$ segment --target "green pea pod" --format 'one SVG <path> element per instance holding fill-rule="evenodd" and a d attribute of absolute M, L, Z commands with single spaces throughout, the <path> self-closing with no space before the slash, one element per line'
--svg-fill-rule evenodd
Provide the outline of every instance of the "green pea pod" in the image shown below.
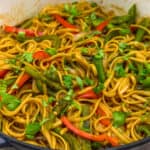
<path fill-rule="evenodd" d="M 142 41 L 144 36 L 146 32 L 146 31 L 140 28 L 139 28 L 136 33 L 135 38 L 135 40 L 140 42 L 141 41 Z M 148 27 L 150 24 L 150 20 L 148 18 L 144 18 L 141 22 L 141 24 L 139 25 L 146 27 Z"/>

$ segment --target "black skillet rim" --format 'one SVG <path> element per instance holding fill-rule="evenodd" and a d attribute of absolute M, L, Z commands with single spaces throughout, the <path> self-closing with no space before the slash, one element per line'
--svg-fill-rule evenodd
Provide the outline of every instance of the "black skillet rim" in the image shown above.
<path fill-rule="evenodd" d="M 14 142 L 15 144 L 19 144 L 21 146 L 35 150 L 53 150 L 51 149 L 42 147 L 33 145 L 31 144 L 26 143 L 22 141 L 20 141 L 14 138 L 7 135 L 4 135 L 6 134 L 0 132 L 0 137 L 4 139 L 6 142 L 7 144 L 11 146 L 11 143 Z M 150 142 L 150 137 L 146 137 L 146 138 L 139 140 L 135 142 L 133 142 L 129 144 L 122 145 L 117 147 L 111 148 L 107 148 L 104 150 L 126 150 L 137 147 L 138 146 L 140 146 L 149 142 Z"/>

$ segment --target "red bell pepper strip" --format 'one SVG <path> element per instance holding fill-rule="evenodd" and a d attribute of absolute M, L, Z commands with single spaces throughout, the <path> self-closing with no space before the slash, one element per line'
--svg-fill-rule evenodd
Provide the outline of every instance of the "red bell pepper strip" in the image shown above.
<path fill-rule="evenodd" d="M 118 146 L 119 144 L 119 142 L 117 138 L 113 137 L 109 137 L 108 135 L 104 134 L 98 135 L 94 135 L 81 130 L 75 127 L 67 118 L 68 117 L 62 116 L 61 119 L 62 123 L 70 130 L 75 134 L 83 138 L 90 140 L 99 142 L 106 141 L 110 142 L 113 146 Z"/>
<path fill-rule="evenodd" d="M 31 30 L 27 29 L 22 29 L 12 26 L 6 26 L 8 25 L 4 26 L 4 31 L 10 33 L 14 33 L 25 32 L 25 35 L 28 36 L 35 36 L 35 32 Z"/>
<path fill-rule="evenodd" d="M 76 97 L 81 98 L 94 99 L 98 98 L 99 96 L 92 90 L 94 89 L 91 89 L 87 91 L 86 92 L 79 95 Z"/>
<path fill-rule="evenodd" d="M 4 78 L 4 77 L 8 72 L 10 70 L 5 69 L 4 70 L 0 70 L 0 78 Z"/>
<path fill-rule="evenodd" d="M 77 27 L 73 25 L 68 22 L 63 18 L 59 15 L 57 14 L 55 14 L 53 15 L 56 20 L 65 27 L 68 28 L 77 29 Z"/>
<path fill-rule="evenodd" d="M 105 126 L 107 126 L 111 124 L 111 123 L 110 119 L 103 119 L 99 121 L 101 122 L 100 123 L 104 125 Z M 106 113 L 99 107 L 96 112 L 96 113 L 101 115 L 102 116 L 106 116 Z"/>
<path fill-rule="evenodd" d="M 26 73 L 24 73 L 17 84 L 19 89 L 20 88 L 32 77 L 28 74 Z"/>
<path fill-rule="evenodd" d="M 104 31 L 102 30 L 110 23 L 108 22 L 110 21 L 106 20 L 102 22 L 96 27 L 96 30 L 100 31 Z"/>
<path fill-rule="evenodd" d="M 42 50 L 38 51 L 37 51 L 33 54 L 33 58 L 37 60 L 40 60 L 45 59 L 50 57 L 50 55 L 46 52 Z"/>

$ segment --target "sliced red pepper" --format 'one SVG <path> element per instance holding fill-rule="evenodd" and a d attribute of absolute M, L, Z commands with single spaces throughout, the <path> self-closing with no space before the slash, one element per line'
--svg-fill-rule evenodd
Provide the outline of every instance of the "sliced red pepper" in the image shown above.
<path fill-rule="evenodd" d="M 63 18 L 59 15 L 57 14 L 55 14 L 53 15 L 56 20 L 65 27 L 68 28 L 77 29 L 77 27 L 76 26 L 71 24 L 68 22 Z"/>
<path fill-rule="evenodd" d="M 25 32 L 25 35 L 28 36 L 35 36 L 35 32 L 31 30 L 27 29 L 22 29 L 12 26 L 4 26 L 4 31 L 10 33 L 14 33 Z"/>
<path fill-rule="evenodd" d="M 105 126 L 107 126 L 111 124 L 111 123 L 110 119 L 103 119 L 99 121 L 101 122 L 100 123 L 104 125 Z M 101 115 L 102 116 L 106 116 L 106 113 L 99 107 L 96 112 L 96 113 Z"/>
<path fill-rule="evenodd" d="M 93 90 L 94 89 L 91 89 L 87 91 L 86 92 L 79 95 L 76 97 L 81 98 L 94 99 L 98 98 L 100 96 L 96 94 Z"/>
<path fill-rule="evenodd" d="M 18 32 L 16 27 L 12 26 L 6 26 L 8 25 L 4 26 L 4 31 L 10 33 L 17 33 Z"/>
<path fill-rule="evenodd" d="M 4 70 L 0 70 L 0 78 L 4 78 L 4 77 L 8 72 L 10 70 L 5 69 Z"/>
<path fill-rule="evenodd" d="M 63 116 L 61 118 L 62 123 L 71 131 L 75 134 L 83 138 L 90 140 L 99 142 L 106 141 L 110 143 L 111 143 L 112 146 L 118 146 L 119 144 L 119 142 L 117 138 L 115 137 L 111 137 L 105 134 L 98 135 L 94 135 L 81 130 L 77 128 L 69 121 L 67 117 Z"/>
<path fill-rule="evenodd" d="M 108 22 L 110 21 L 106 20 L 102 22 L 96 27 L 96 30 L 100 31 L 104 31 L 102 30 L 110 23 Z"/>
<path fill-rule="evenodd" d="M 17 85 L 18 85 L 18 88 L 21 88 L 31 77 L 29 74 L 25 73 L 24 73 L 20 79 Z"/>
<path fill-rule="evenodd" d="M 38 51 L 37 51 L 33 54 L 33 58 L 37 60 L 40 60 L 45 59 L 50 57 L 50 55 L 46 52 L 42 50 Z"/>

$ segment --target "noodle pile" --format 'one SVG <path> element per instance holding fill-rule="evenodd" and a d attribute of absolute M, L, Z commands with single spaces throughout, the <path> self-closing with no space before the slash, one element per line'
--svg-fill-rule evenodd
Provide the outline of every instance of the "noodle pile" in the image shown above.
<path fill-rule="evenodd" d="M 86 2 L 79 2 L 71 4 L 62 4 L 55 6 L 48 6 L 40 11 L 39 15 L 16 27 L 13 32 L 5 31 L 5 26 L 1 28 L 0 41 L 0 72 L 6 71 L 0 81 L 0 89 L 1 101 L 0 114 L 1 132 L 22 141 L 39 146 L 62 150 L 84 149 L 88 150 L 92 149 L 96 149 L 93 143 L 101 143 L 102 146 L 108 146 L 110 142 L 106 140 L 99 142 L 90 141 L 71 131 L 63 122 L 61 117 L 66 116 L 73 126 L 85 132 L 95 135 L 99 135 L 104 134 L 110 137 L 118 139 L 119 145 L 127 144 L 142 139 L 148 135 L 147 133 L 150 129 L 150 122 L 149 118 L 150 110 L 150 94 L 149 90 L 150 84 L 149 78 L 150 72 L 150 57 L 149 28 L 139 23 L 139 21 L 128 23 L 115 23 L 109 24 L 101 31 L 96 30 L 98 18 L 110 21 L 116 18 L 112 14 L 106 13 L 98 6 L 94 3 Z M 76 28 L 66 27 L 59 20 L 56 14 L 60 16 L 72 24 Z M 136 34 L 139 29 L 143 31 L 143 38 L 140 42 L 136 40 Z M 26 30 L 34 31 L 34 35 L 27 36 L 24 32 Z M 76 10 L 74 17 L 69 10 Z M 16 28 L 23 29 L 18 32 Z M 100 58 L 99 62 L 94 61 Z M 132 31 L 130 31 L 129 27 L 132 27 Z M 94 24 L 91 20 L 95 20 Z"/>

